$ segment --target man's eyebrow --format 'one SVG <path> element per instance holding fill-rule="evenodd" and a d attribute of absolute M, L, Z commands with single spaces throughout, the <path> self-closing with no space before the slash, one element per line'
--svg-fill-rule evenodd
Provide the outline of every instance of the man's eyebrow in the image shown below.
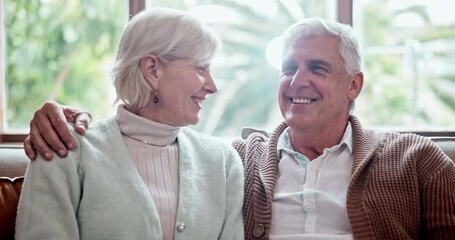
<path fill-rule="evenodd" d="M 284 66 L 292 64 L 295 64 L 295 62 L 289 59 L 285 60 L 283 60 L 281 65 Z"/>
<path fill-rule="evenodd" d="M 311 60 L 306 60 L 304 63 L 309 66 L 314 65 L 321 65 L 326 68 L 327 68 L 328 72 L 332 70 L 332 65 L 328 62 L 324 60 L 318 59 L 309 59 Z M 285 61 L 284 59 L 281 65 L 282 67 L 287 66 L 299 65 L 298 61 L 296 61 L 292 59 L 286 59 Z"/>

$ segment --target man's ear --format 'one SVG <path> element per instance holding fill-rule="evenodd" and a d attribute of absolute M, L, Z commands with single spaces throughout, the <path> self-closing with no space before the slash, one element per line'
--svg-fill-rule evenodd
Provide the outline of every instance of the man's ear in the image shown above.
<path fill-rule="evenodd" d="M 359 95 L 363 87 L 363 84 L 364 76 L 362 72 L 359 72 L 352 76 L 349 92 L 349 96 L 348 96 L 351 101 L 357 98 Z"/>
<path fill-rule="evenodd" d="M 149 54 L 140 59 L 140 65 L 141 71 L 144 77 L 144 78 L 154 90 L 157 90 L 159 86 L 160 69 L 162 64 L 161 63 L 158 58 L 153 54 Z"/>

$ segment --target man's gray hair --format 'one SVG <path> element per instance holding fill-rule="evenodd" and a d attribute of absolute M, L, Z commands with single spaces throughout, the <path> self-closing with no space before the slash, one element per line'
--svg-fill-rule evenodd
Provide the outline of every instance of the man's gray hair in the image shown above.
<path fill-rule="evenodd" d="M 308 38 L 322 36 L 333 36 L 340 39 L 340 44 L 339 51 L 342 58 L 344 60 L 346 72 L 352 76 L 362 71 L 361 67 L 362 63 L 361 53 L 359 48 L 359 44 L 355 33 L 351 27 L 347 25 L 332 21 L 325 20 L 320 18 L 308 18 L 297 23 L 289 27 L 283 34 L 283 39 L 282 54 L 286 54 L 287 50 L 300 38 Z M 351 102 L 349 108 L 351 112 L 354 108 L 354 102 Z"/>
<path fill-rule="evenodd" d="M 348 74 L 354 74 L 361 71 L 361 63 L 362 61 L 358 41 L 355 33 L 351 27 L 337 22 L 325 20 L 320 18 L 308 18 L 293 25 L 286 30 L 283 35 L 283 54 L 285 54 L 288 48 L 292 46 L 297 39 L 302 38 L 308 38 L 326 35 L 337 37 L 341 42 L 339 50 L 342 57 L 345 62 L 345 68 Z"/>
<path fill-rule="evenodd" d="M 159 58 L 160 61 L 165 64 L 178 59 L 185 59 L 194 64 L 208 63 L 214 55 L 221 44 L 218 38 L 211 29 L 206 26 L 194 17 L 184 12 L 165 8 L 155 8 L 142 11 L 133 17 L 124 30 L 118 48 L 116 61 L 112 70 L 112 74 L 117 95 L 117 101 L 121 101 L 126 104 L 128 108 L 136 110 L 144 107 L 148 104 L 153 90 L 144 78 L 141 71 L 140 62 L 142 58 L 152 53 Z"/>

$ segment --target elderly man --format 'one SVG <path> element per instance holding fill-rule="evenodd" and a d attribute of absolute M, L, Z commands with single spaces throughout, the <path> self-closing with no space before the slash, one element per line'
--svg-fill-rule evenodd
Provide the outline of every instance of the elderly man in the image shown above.
<path fill-rule="evenodd" d="M 232 142 L 244 161 L 245 169 L 245 201 L 244 210 L 246 239 L 455 239 L 455 164 L 428 139 L 411 134 L 379 133 L 363 128 L 358 119 L 351 114 L 355 100 L 361 92 L 364 78 L 361 68 L 361 57 L 356 39 L 351 28 L 341 24 L 320 19 L 307 19 L 288 28 L 284 34 L 282 65 L 278 98 L 284 121 L 269 135 L 261 131 L 247 130 L 245 139 Z M 54 124 L 64 142 L 73 143 L 64 121 L 64 114 L 73 118 L 74 110 L 52 103 L 47 103 L 36 115 L 31 124 L 31 135 L 25 142 L 25 151 L 32 159 L 37 155 L 32 145 L 51 159 L 52 154 L 47 143 L 64 155 L 67 150 L 50 125 Z M 82 124 L 81 133 L 88 126 Z"/>

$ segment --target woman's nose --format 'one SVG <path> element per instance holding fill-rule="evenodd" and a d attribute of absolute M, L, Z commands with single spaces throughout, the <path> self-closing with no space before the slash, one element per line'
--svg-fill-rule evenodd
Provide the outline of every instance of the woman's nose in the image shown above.
<path fill-rule="evenodd" d="M 210 73 L 209 72 L 205 78 L 205 81 L 204 90 L 210 94 L 217 92 L 217 88 L 215 83 Z"/>

